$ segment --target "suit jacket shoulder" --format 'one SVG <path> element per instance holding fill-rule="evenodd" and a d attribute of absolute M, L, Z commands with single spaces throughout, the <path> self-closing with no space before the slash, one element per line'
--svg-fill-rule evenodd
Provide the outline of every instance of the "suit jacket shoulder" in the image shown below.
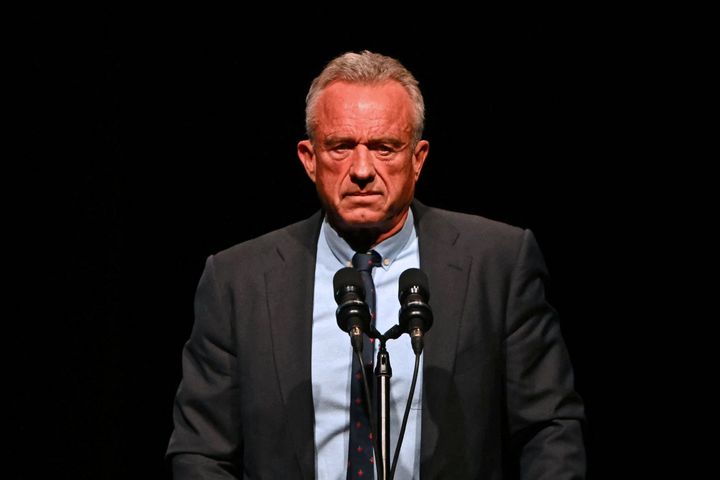
<path fill-rule="evenodd" d="M 429 207 L 416 200 L 413 204 L 413 209 L 416 215 L 416 225 L 423 244 L 422 236 L 429 237 L 450 245 L 454 249 L 476 258 L 487 258 L 504 259 L 511 263 L 504 266 L 511 267 L 515 261 L 526 234 L 525 229 L 481 216 Z"/>
<path fill-rule="evenodd" d="M 281 261 L 288 261 L 287 257 L 295 252 L 300 252 L 316 257 L 316 246 L 322 219 L 322 211 L 317 211 L 311 217 L 252 239 L 242 242 L 216 253 L 214 257 L 215 266 L 220 276 L 225 272 L 234 272 L 239 268 L 247 269 L 251 271 L 258 271 L 267 269 L 268 265 Z"/>

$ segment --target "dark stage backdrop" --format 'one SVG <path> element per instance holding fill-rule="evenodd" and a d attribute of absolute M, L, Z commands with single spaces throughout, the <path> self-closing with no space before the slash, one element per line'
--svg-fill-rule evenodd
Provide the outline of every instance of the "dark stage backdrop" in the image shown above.
<path fill-rule="evenodd" d="M 605 283 L 618 266 L 612 253 L 622 226 L 606 204 L 624 188 L 609 138 L 626 133 L 609 125 L 617 101 L 601 40 L 585 30 L 596 26 L 587 16 L 543 8 L 469 11 L 440 9 L 412 13 L 367 5 L 360 9 L 339 11 L 310 7 L 285 13 L 283 22 L 268 13 L 233 11 L 41 12 L 31 17 L 27 38 L 27 78 L 24 87 L 31 139 L 27 153 L 35 205 L 26 215 L 33 227 L 32 256 L 42 263 L 42 295 L 52 313 L 29 325 L 34 346 L 22 349 L 21 361 L 32 368 L 17 397 L 28 412 L 19 417 L 20 457 L 27 471 L 18 478 L 34 478 L 40 470 L 80 479 L 168 478 L 163 456 L 172 427 L 171 408 L 180 376 L 180 351 L 191 330 L 193 293 L 207 255 L 313 214 L 319 203 L 295 153 L 296 142 L 303 138 L 304 97 L 311 80 L 331 58 L 347 50 L 369 49 L 399 58 L 418 77 L 427 102 L 427 137 L 432 145 L 416 196 L 429 205 L 481 215 L 534 230 L 545 254 L 552 280 L 551 298 L 558 311 L 576 369 L 577 387 L 587 401 L 590 466 L 597 479 L 626 460 L 616 447 L 613 417 L 623 400 L 611 374 L 621 366 L 612 330 L 618 327 L 618 311 Z"/>

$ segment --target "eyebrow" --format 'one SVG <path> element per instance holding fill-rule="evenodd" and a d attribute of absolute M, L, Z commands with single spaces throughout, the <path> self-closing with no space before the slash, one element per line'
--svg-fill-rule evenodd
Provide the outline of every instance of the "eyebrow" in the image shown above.
<path fill-rule="evenodd" d="M 344 143 L 356 143 L 355 139 L 351 137 L 339 136 L 327 136 L 323 141 L 323 145 L 330 145 Z"/>
<path fill-rule="evenodd" d="M 323 142 L 324 145 L 335 145 L 345 143 L 354 144 L 358 143 L 355 138 L 347 136 L 327 136 Z M 372 138 L 366 143 L 371 145 L 388 144 L 397 147 L 404 145 L 404 142 L 396 138 L 390 137 L 382 137 L 378 138 Z"/>

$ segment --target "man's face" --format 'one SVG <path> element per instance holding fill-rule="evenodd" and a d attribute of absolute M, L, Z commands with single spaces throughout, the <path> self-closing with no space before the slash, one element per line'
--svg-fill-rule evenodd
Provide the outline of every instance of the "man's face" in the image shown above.
<path fill-rule="evenodd" d="M 412 105 L 409 95 L 398 82 L 389 81 L 370 85 L 335 82 L 321 92 L 316 105 L 316 125 L 314 142 L 307 140 L 298 143 L 298 154 L 309 176 L 313 181 L 331 222 L 340 230 L 371 229 L 387 232 L 394 229 L 404 220 L 406 211 L 414 195 L 414 188 L 429 148 L 428 141 L 421 141 L 412 148 Z"/>

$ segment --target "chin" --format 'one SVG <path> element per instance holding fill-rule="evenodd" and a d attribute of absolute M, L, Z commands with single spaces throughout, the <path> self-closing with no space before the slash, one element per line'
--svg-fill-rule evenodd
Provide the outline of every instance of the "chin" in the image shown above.
<path fill-rule="evenodd" d="M 358 212 L 357 210 L 352 212 L 341 212 L 338 216 L 339 222 L 342 224 L 352 228 L 365 229 L 377 228 L 385 220 L 384 216 L 375 212 Z"/>

